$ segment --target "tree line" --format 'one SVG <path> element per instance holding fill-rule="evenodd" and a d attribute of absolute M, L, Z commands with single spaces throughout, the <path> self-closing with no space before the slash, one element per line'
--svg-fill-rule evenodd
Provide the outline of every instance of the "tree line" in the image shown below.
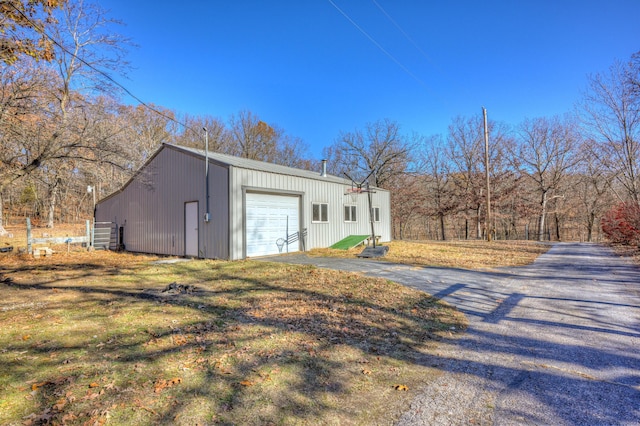
<path fill-rule="evenodd" d="M 372 185 L 391 190 L 393 235 L 397 239 L 478 239 L 493 236 L 504 239 L 569 240 L 592 241 L 602 239 L 602 229 L 610 240 L 640 243 L 640 81 L 640 51 L 626 61 L 616 61 L 608 70 L 587 77 L 584 93 L 573 110 L 561 116 L 528 118 L 513 127 L 489 119 L 487 129 L 489 145 L 486 153 L 483 118 L 481 114 L 453 117 L 445 135 L 403 135 L 397 123 L 387 120 L 379 120 L 353 132 L 344 132 L 323 152 L 329 160 L 330 170 L 336 174 L 349 173 L 360 177 L 373 173 Z M 487 224 L 487 190 L 485 176 L 489 173 L 490 206 L 494 214 Z"/>
<path fill-rule="evenodd" d="M 496 237 L 504 239 L 569 240 L 593 241 L 602 238 L 603 228 L 608 239 L 640 243 L 640 51 L 627 60 L 615 62 L 607 71 L 588 76 L 583 96 L 574 109 L 561 116 L 526 119 L 514 127 L 489 119 L 487 131 L 489 143 L 488 164 L 485 158 L 484 122 L 481 114 L 453 117 L 445 135 L 402 135 L 397 123 L 381 120 L 367 125 L 364 129 L 341 134 L 334 144 L 325 149 L 334 173 L 348 172 L 364 175 L 373 170 L 374 184 L 391 190 L 394 238 L 460 239 Z M 491 222 L 487 223 L 485 175 L 488 171 L 490 179 Z"/>
<path fill-rule="evenodd" d="M 324 151 L 330 173 L 362 179 L 370 174 L 369 184 L 391 190 L 393 238 L 431 239 L 486 238 L 488 234 L 503 239 L 595 240 L 601 238 L 601 219 L 611 217 L 611 211 L 636 211 L 619 207 L 619 202 L 637 206 L 640 200 L 640 51 L 627 60 L 615 62 L 607 71 L 587 77 L 585 91 L 574 110 L 562 116 L 530 118 L 513 127 L 492 119 L 488 121 L 489 163 L 485 163 L 483 119 L 480 113 L 452 118 L 445 135 L 404 134 L 397 121 L 378 119 L 357 130 L 341 132 Z M 93 202 L 87 188 L 95 189 L 98 200 L 120 188 L 164 142 L 203 149 L 206 127 L 210 150 L 300 168 L 316 170 L 318 161 L 310 159 L 305 142 L 246 109 L 223 120 L 217 117 L 184 115 L 161 106 L 144 104 L 133 106 L 122 103 L 123 89 L 111 75 L 125 76 L 129 66 L 125 55 L 131 42 L 117 33 L 118 20 L 113 20 L 96 4 L 71 0 L 8 0 L 0 5 L 0 62 L 0 225 L 29 216 L 46 226 L 83 219 L 92 215 Z M 485 172 L 489 171 L 492 218 L 487 224 Z"/>

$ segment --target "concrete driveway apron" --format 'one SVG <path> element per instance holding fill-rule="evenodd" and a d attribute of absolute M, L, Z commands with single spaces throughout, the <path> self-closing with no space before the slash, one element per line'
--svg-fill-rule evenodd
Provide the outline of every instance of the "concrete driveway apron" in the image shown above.
<path fill-rule="evenodd" d="M 640 425 L 640 269 L 624 259 L 618 258 L 607 248 L 594 244 L 560 243 L 530 266 L 482 271 L 441 268 L 426 268 L 392 264 L 373 260 L 312 258 L 302 254 L 266 258 L 265 260 L 316 265 L 320 267 L 357 272 L 387 279 L 428 292 L 454 305 L 466 314 L 470 322 L 468 330 L 461 337 L 444 340 L 434 357 L 421 361 L 444 372 L 439 378 L 417 392 L 409 410 L 400 417 L 399 425 L 520 424 L 543 425 Z"/>

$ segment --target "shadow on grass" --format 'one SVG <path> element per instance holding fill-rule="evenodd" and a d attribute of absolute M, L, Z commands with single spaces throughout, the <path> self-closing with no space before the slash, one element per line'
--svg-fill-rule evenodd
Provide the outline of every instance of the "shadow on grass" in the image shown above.
<path fill-rule="evenodd" d="M 2 380 L 14 399 L 27 396 L 35 406 L 29 422 L 89 421 L 107 417 L 122 423 L 220 422 L 225 423 L 358 422 L 371 416 L 391 417 L 384 396 L 394 392 L 392 386 L 423 353 L 425 343 L 439 338 L 438 333 L 451 327 L 462 328 L 461 318 L 429 296 L 383 281 L 323 271 L 310 267 L 289 267 L 249 262 L 226 263 L 206 262 L 156 266 L 142 265 L 119 268 L 84 262 L 80 265 L 59 263 L 24 265 L 1 269 L 1 285 L 20 305 L 2 304 L 2 318 L 12 323 L 1 357 L 8 373 Z M 176 281 L 196 287 L 193 294 L 166 295 L 162 291 L 168 283 Z M 37 300 L 42 304 L 29 310 L 28 302 Z M 368 404 L 378 398 L 377 408 Z"/>
<path fill-rule="evenodd" d="M 413 267 L 362 260 L 322 262 L 323 267 L 362 271 L 368 275 L 392 279 L 408 286 L 429 292 L 453 304 L 470 319 L 470 327 L 462 338 L 454 340 L 444 339 L 449 355 L 431 359 L 434 367 L 454 373 L 450 379 L 465 378 L 478 377 L 485 388 L 475 391 L 489 396 L 497 392 L 491 415 L 499 423 L 622 424 L 633 424 L 640 421 L 640 359 L 635 348 L 640 347 L 640 303 L 638 289 L 639 268 L 627 262 L 620 262 L 610 253 L 592 244 L 559 244 L 532 265 L 525 267 L 509 267 L 486 271 L 476 271 L 451 268 Z M 443 411 L 436 414 L 438 404 L 427 401 L 425 411 L 433 410 L 435 416 L 446 416 L 450 401 L 442 401 Z M 429 389 L 422 400 L 429 401 L 443 393 L 438 389 Z M 284 258 L 283 262 L 313 263 L 301 256 Z M 410 423 L 429 423 L 418 415 L 407 414 Z M 416 412 L 424 407 L 417 402 Z"/>
<path fill-rule="evenodd" d="M 27 266 L 4 271 L 3 286 L 29 294 L 31 299 L 43 299 L 56 318 L 67 308 L 64 302 L 50 303 L 45 297 L 54 287 L 84 295 L 76 317 L 97 324 L 98 340 L 88 336 L 71 342 L 53 339 L 21 340 L 18 332 L 7 345 L 3 357 L 10 373 L 6 382 L 32 384 L 31 373 L 46 372 L 35 384 L 46 383 L 33 394 L 40 413 L 58 420 L 71 413 L 84 421 L 109 414 L 115 423 L 313 423 L 378 423 L 403 405 L 393 404 L 390 383 L 401 378 L 407 364 L 426 374 L 431 368 L 486 377 L 499 390 L 495 407 L 512 418 L 525 417 L 527 421 L 544 423 L 544 412 L 537 418 L 508 400 L 515 393 L 529 394 L 568 424 L 634 423 L 639 417 L 638 375 L 624 373 L 640 363 L 635 353 L 626 350 L 549 341 L 545 336 L 506 336 L 494 331 L 474 327 L 461 338 L 448 335 L 451 327 L 460 328 L 460 319 L 444 311 L 436 299 L 423 293 L 386 295 L 397 287 L 382 280 L 372 282 L 354 275 L 333 274 L 310 267 L 295 267 L 254 262 L 218 263 L 199 262 L 172 266 L 105 268 L 92 264 L 90 271 L 58 265 L 55 272 L 73 272 L 73 277 L 14 280 L 11 276 L 35 272 Z M 585 278 L 555 275 L 573 261 L 539 264 L 544 278 L 530 269 L 478 272 L 455 270 L 459 281 L 447 281 L 444 267 L 434 274 L 442 279 L 436 286 L 424 279 L 424 271 L 393 271 L 403 283 L 421 277 L 419 288 L 437 290 L 436 294 L 456 304 L 462 312 L 489 327 L 507 324 L 541 326 L 557 332 L 580 332 L 638 340 L 638 327 L 597 315 L 599 309 L 640 310 L 636 302 L 622 303 L 601 299 L 532 295 L 518 288 L 498 283 L 545 279 L 569 284 Z M 437 356 L 426 349 L 433 340 L 486 354 L 485 359 L 464 360 Z M 634 281 L 638 269 L 620 269 L 613 277 L 604 271 L 601 285 L 608 291 L 626 291 L 620 286 Z M 577 369 L 597 370 L 618 369 L 622 372 L 607 381 L 550 368 L 554 364 L 568 364 Z M 162 287 L 175 280 L 197 287 L 195 295 L 162 296 Z M 526 357 L 535 354 L 537 365 L 497 365 L 491 361 L 492 356 Z M 516 309 L 532 301 L 546 303 L 547 317 L 531 318 Z M 586 308 L 572 322 L 561 306 L 568 303 Z M 605 263 L 583 269 L 586 278 L 607 269 Z M 160 380 L 171 380 L 175 377 L 181 381 L 158 391 Z M 60 410 L 53 409 L 63 398 L 67 401 Z M 379 417 L 366 417 L 371 407 Z M 100 275 L 105 282 L 91 284 Z"/>

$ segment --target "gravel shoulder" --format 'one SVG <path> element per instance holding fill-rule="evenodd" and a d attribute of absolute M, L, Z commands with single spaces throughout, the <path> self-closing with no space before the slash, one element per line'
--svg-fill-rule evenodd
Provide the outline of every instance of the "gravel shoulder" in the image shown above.
<path fill-rule="evenodd" d="M 409 410 L 401 416 L 398 425 L 517 424 L 546 425 L 640 425 L 640 268 L 615 255 L 608 248 L 593 244 L 559 243 L 530 266 L 483 271 L 414 267 L 360 259 L 310 258 L 303 254 L 275 257 L 264 260 L 312 264 L 326 268 L 352 271 L 389 279 L 428 292 L 453 304 L 467 315 L 471 324 L 465 334 L 442 342 L 435 357 L 426 358 L 421 361 L 439 369 L 443 373 L 423 389 L 418 390 Z"/>

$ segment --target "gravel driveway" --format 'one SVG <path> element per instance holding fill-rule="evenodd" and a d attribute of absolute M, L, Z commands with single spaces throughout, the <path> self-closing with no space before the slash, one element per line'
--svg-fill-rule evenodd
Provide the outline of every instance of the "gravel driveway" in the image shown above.
<path fill-rule="evenodd" d="M 444 372 L 438 379 L 417 392 L 409 410 L 399 420 L 398 425 L 526 424 L 531 425 L 640 425 L 640 268 L 612 254 L 610 250 L 599 245 L 559 243 L 528 267 L 506 268 L 483 272 L 443 268 L 419 268 L 369 260 L 310 258 L 303 254 L 268 258 L 272 261 L 314 264 L 321 267 L 359 272 L 388 279 L 426 291 L 453 304 L 466 314 L 471 323 L 463 337 L 443 341 L 430 365 Z"/>

